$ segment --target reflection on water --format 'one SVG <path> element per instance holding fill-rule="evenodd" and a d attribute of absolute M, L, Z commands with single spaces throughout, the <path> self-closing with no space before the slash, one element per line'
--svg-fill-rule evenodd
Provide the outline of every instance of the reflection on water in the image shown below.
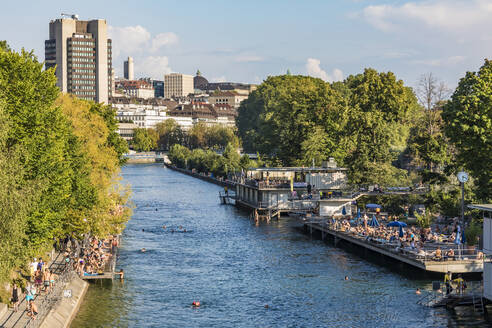
<path fill-rule="evenodd" d="M 134 202 L 137 207 L 124 233 L 117 267 L 125 270 L 125 283 L 93 283 L 71 327 L 367 327 L 454 327 L 486 325 L 471 312 L 453 314 L 441 309 L 430 309 L 417 305 L 416 288 L 429 288 L 429 281 L 399 274 L 394 270 L 365 260 L 351 252 L 333 247 L 299 232 L 299 222 L 289 217 L 258 226 L 251 224 L 246 213 L 218 204 L 219 187 L 172 171 L 157 165 L 128 165 L 123 170 L 124 179 L 132 185 Z M 196 299 L 203 305 L 196 309 L 190 305 Z M 145 254 L 138 251 L 144 247 L 148 250 Z"/>

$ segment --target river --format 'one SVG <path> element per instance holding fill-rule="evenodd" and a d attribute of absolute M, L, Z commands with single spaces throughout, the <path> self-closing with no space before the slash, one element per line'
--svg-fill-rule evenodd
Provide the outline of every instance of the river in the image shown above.
<path fill-rule="evenodd" d="M 159 165 L 126 165 L 122 171 L 123 180 L 131 185 L 133 192 L 134 214 L 123 234 L 117 269 L 124 268 L 126 280 L 91 284 L 80 310 L 71 327 L 87 327 L 450 327 L 473 326 L 480 323 L 478 318 L 468 313 L 452 314 L 443 309 L 431 309 L 415 304 L 420 297 L 414 293 L 417 288 L 429 288 L 429 281 L 414 275 L 402 274 L 401 269 L 381 265 L 350 252 L 310 238 L 299 230 L 300 223 L 293 218 L 286 217 L 256 226 L 249 220 L 247 214 L 231 206 L 219 205 L 218 193 L 221 187 L 172 171 Z M 200 308 L 192 308 L 191 303 L 198 299 L 202 304 Z M 147 253 L 139 252 L 146 247 Z"/>

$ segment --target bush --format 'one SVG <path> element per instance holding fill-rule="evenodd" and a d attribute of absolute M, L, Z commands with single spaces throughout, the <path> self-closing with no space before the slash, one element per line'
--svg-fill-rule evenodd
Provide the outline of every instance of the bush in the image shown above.
<path fill-rule="evenodd" d="M 472 246 L 476 245 L 478 241 L 478 237 L 482 234 L 482 230 L 481 225 L 474 220 L 470 223 L 470 225 L 465 229 L 465 233 L 466 241 L 467 245 Z"/>

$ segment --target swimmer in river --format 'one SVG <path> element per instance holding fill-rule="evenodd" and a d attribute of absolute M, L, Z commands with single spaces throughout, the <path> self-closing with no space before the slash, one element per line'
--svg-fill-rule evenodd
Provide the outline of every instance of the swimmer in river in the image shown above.
<path fill-rule="evenodd" d="M 420 288 L 417 288 L 416 293 L 418 295 L 422 294 L 421 293 Z"/>
<path fill-rule="evenodd" d="M 174 229 L 171 229 L 171 232 L 174 233 L 175 232 Z"/>
<path fill-rule="evenodd" d="M 200 307 L 200 302 L 198 301 L 193 301 L 192 306 L 195 307 Z"/>
<path fill-rule="evenodd" d="M 344 280 L 349 280 L 349 277 L 347 276 L 345 276 Z"/>
<path fill-rule="evenodd" d="M 124 278 L 124 270 L 122 269 L 116 274 L 118 274 L 120 279 L 123 280 Z"/>
<path fill-rule="evenodd" d="M 146 248 L 142 248 L 141 251 L 142 253 L 146 252 Z"/>
<path fill-rule="evenodd" d="M 179 227 L 180 231 L 182 228 L 181 224 Z"/>
<path fill-rule="evenodd" d="M 183 232 L 187 232 L 187 230 L 185 228 Z"/>
<path fill-rule="evenodd" d="M 145 232 L 145 229 L 142 229 L 142 232 Z"/>
<path fill-rule="evenodd" d="M 164 231 L 166 229 L 166 225 L 163 225 L 162 229 L 163 227 Z"/>
<path fill-rule="evenodd" d="M 155 210 L 156 211 L 158 211 L 157 207 Z"/>
<path fill-rule="evenodd" d="M 263 307 L 267 309 L 269 308 L 269 305 L 267 304 Z"/>

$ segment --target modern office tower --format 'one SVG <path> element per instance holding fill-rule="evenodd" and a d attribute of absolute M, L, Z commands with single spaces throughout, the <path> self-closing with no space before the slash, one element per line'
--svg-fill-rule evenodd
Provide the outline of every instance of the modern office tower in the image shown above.
<path fill-rule="evenodd" d="M 71 18 L 64 18 L 52 20 L 49 25 L 49 40 L 45 40 L 45 64 L 46 68 L 56 67 L 57 84 L 61 91 L 71 93 L 82 99 L 91 100 L 98 102 L 108 103 L 108 98 L 112 96 L 112 68 L 111 39 L 107 38 L 107 22 L 101 19 L 86 21 L 78 20 L 76 15 L 72 15 Z"/>
<path fill-rule="evenodd" d="M 164 76 L 164 94 L 165 98 L 185 97 L 190 94 L 194 93 L 194 80 L 193 76 L 176 73 L 172 73 Z"/>
<path fill-rule="evenodd" d="M 124 78 L 128 80 L 134 80 L 134 67 L 133 58 L 131 57 L 127 57 L 129 58 L 125 61 L 124 62 Z"/>

